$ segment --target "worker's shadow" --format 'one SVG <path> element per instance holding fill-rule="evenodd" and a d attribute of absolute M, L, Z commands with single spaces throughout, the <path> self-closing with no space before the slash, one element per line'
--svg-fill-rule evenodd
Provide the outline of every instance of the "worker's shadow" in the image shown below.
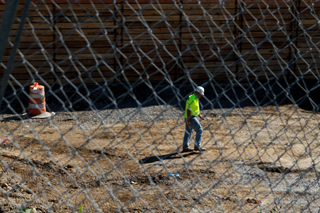
<path fill-rule="evenodd" d="M 183 153 L 179 152 L 175 152 L 173 153 L 172 153 L 164 155 L 158 155 L 144 158 L 144 159 L 139 160 L 139 163 L 142 164 L 152 163 L 158 161 L 166 160 L 170 159 L 174 159 L 178 158 L 185 157 L 192 155 L 195 155 L 199 153 L 193 152 Z"/>

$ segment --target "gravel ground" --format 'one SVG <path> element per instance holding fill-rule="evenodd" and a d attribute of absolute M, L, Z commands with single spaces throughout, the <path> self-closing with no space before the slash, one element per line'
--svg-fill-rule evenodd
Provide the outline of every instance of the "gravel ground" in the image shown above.
<path fill-rule="evenodd" d="M 262 192 L 254 192 L 264 200 L 263 209 L 268 210 L 272 208 L 277 200 L 269 197 L 275 195 L 281 198 L 281 205 L 289 209 L 292 203 L 298 207 L 309 205 L 308 210 L 318 211 L 318 198 L 316 194 L 318 190 L 316 168 L 312 171 L 300 169 L 300 174 L 293 170 L 288 173 L 280 172 L 276 161 L 268 162 L 268 156 L 264 156 L 263 152 L 268 152 L 274 160 L 285 151 L 290 154 L 290 150 L 295 150 L 292 142 L 297 138 L 304 138 L 304 132 L 300 129 L 302 120 L 308 120 L 310 130 L 303 130 L 309 133 L 316 128 L 317 122 L 313 118 L 310 111 L 301 109 L 296 105 L 272 106 L 267 104 L 257 107 L 248 102 L 242 107 L 237 107 L 225 103 L 222 108 L 208 106 L 208 100 L 217 100 L 209 95 L 202 99 L 202 112 L 208 118 L 204 126 L 210 128 L 206 133 L 212 149 L 205 153 L 203 159 L 212 168 L 216 166 L 215 171 L 220 175 L 218 180 L 207 179 L 209 189 L 212 184 L 223 183 L 233 189 L 238 184 L 241 188 L 251 184 L 257 189 L 259 185 Z M 39 129 L 48 125 L 61 129 L 65 136 L 69 136 L 68 141 L 76 147 L 79 142 L 87 141 L 86 134 L 81 140 L 77 136 L 84 129 L 88 130 L 103 127 L 118 130 L 115 134 L 124 142 L 128 135 L 123 133 L 121 129 L 130 127 L 129 122 L 136 128 L 149 131 L 153 129 L 152 136 L 158 135 L 161 139 L 164 132 L 177 131 L 173 134 L 176 141 L 181 142 L 183 135 L 178 133 L 184 130 L 178 126 L 176 120 L 182 121 L 183 109 L 180 102 L 176 103 L 172 100 L 166 99 L 164 104 L 157 104 L 151 100 L 140 105 L 134 100 L 128 101 L 115 109 L 104 107 L 95 107 L 95 110 L 68 110 L 68 108 L 57 110 L 54 116 L 49 119 L 30 119 L 26 116 L 18 116 L 11 113 L 2 114 L 2 127 L 22 124 L 23 128 L 10 129 L 16 134 L 20 132 L 25 136 L 29 133 L 35 133 L 34 129 Z M 226 203 L 226 209 L 239 205 L 233 195 L 224 195 L 225 191 L 217 191 L 221 204 Z M 269 140 L 270 136 L 269 128 L 275 130 L 279 137 L 290 136 L 280 143 L 271 145 Z M 162 145 L 163 141 L 150 139 L 150 141 L 159 143 L 156 148 L 162 148 L 165 155 L 172 152 L 170 144 Z M 180 167 L 179 158 L 167 159 L 168 167 Z M 37 142 L 32 138 L 20 137 L 20 144 L 24 143 L 24 147 L 29 147 L 30 143 Z M 253 146 L 250 139 L 256 134 L 260 135 L 258 147 Z M 51 141 L 52 131 L 39 131 L 46 140 Z M 140 154 L 139 158 L 148 159 L 154 155 L 153 153 Z M 246 156 L 250 154 L 250 159 L 255 159 L 257 150 L 261 157 L 255 161 L 247 161 Z M 235 197 L 239 199 L 245 199 L 252 191 L 243 191 L 243 196 Z M 62 151 L 66 147 L 56 148 L 57 155 L 65 155 Z M 128 148 L 124 150 L 117 149 L 117 153 L 126 156 Z M 183 180 L 187 183 L 184 187 L 190 186 L 190 178 L 186 175 Z M 133 140 L 141 143 L 139 134 L 133 134 L 129 137 L 137 137 Z M 184 158 L 196 163 L 193 154 Z M 224 168 L 235 171 L 231 173 L 218 170 Z M 12 157 L 4 153 L 3 157 L 7 157 L 9 163 Z M 146 126 L 150 122 L 158 122 L 157 125 Z M 194 170 L 202 174 L 198 164 Z M 101 133 L 101 145 L 106 140 Z M 216 156 L 223 156 L 222 161 L 217 161 Z M 292 121 L 289 127 L 280 127 L 279 124 L 287 125 Z M 304 154 L 301 158 L 298 152 L 296 159 L 303 160 Z M 135 168 L 137 164 L 131 164 L 127 168 Z M 242 148 L 246 148 L 246 155 L 241 152 Z M 314 154 L 318 154 L 318 149 L 313 149 Z M 56 137 L 60 139 L 61 135 L 56 132 Z M 131 147 L 132 143 L 128 141 L 127 147 Z M 284 147 L 283 142 L 287 142 L 288 146 Z M 114 156 L 114 162 L 120 160 Z M 99 141 L 97 134 L 94 141 Z M 284 168 L 291 168 L 291 163 Z M 219 145 L 213 143 L 214 138 Z M 236 140 L 228 139 L 235 136 Z M 143 136 L 148 142 L 148 136 Z M 154 168 L 149 161 L 149 167 Z M 310 133 L 305 136 L 313 137 Z M 163 125 L 159 130 L 159 123 Z M 84 158 L 91 155 L 84 154 Z M 146 183 L 141 182 L 141 187 Z M 220 118 L 220 122 L 214 122 Z M 243 189 L 238 188 L 239 193 Z M 264 126 L 267 121 L 268 127 Z M 289 154 L 288 159 L 292 159 Z M 204 165 L 202 169 L 207 169 Z M 47 173 L 49 178 L 51 173 Z M 115 187 L 120 187 L 115 183 Z M 285 193 L 289 193 L 288 198 Z M 124 201 L 127 196 L 123 196 Z M 53 106 L 50 102 L 49 107 Z M 246 124 L 244 120 L 251 125 Z M 88 153 L 92 152 L 91 148 Z"/>

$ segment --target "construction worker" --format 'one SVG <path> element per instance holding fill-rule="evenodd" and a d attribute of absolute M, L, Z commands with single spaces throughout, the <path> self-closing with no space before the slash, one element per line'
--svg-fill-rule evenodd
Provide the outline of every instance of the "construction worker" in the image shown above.
<path fill-rule="evenodd" d="M 203 130 L 201 125 L 197 117 L 201 118 L 199 119 L 204 119 L 200 112 L 199 98 L 201 98 L 204 94 L 204 88 L 200 86 L 198 86 L 193 94 L 189 96 L 186 102 L 185 112 L 184 117 L 186 122 L 186 126 L 185 133 L 183 141 L 183 152 L 190 152 L 194 150 L 197 151 L 204 151 L 207 149 L 201 148 L 201 141 Z M 192 130 L 196 131 L 196 136 L 194 144 L 194 149 L 189 148 L 189 142 L 191 135 Z"/>

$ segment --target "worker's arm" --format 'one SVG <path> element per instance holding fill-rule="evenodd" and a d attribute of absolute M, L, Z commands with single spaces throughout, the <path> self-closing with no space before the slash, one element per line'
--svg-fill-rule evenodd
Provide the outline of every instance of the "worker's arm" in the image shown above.
<path fill-rule="evenodd" d="M 191 111 L 189 110 L 187 110 L 187 124 L 185 125 L 189 126 L 191 123 Z"/>

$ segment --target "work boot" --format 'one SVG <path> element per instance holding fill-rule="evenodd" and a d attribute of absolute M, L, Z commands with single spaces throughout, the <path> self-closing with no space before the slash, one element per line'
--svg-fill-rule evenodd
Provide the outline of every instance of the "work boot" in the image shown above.
<path fill-rule="evenodd" d="M 187 149 L 183 149 L 182 152 L 192 152 L 194 150 L 190 148 L 185 148 Z"/>

